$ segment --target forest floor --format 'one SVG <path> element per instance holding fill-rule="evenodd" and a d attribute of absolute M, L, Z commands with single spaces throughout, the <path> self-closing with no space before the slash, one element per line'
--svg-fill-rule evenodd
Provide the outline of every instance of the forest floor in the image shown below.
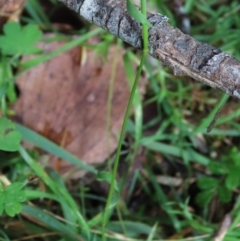
<path fill-rule="evenodd" d="M 0 81 L 1 116 L 6 116 L 14 122 L 17 131 L 21 133 L 22 139 L 19 151 L 0 151 L 0 192 L 0 209 L 5 201 L 5 211 L 0 218 L 0 239 L 5 241 L 36 240 L 120 240 L 124 241 L 159 240 L 194 240 L 235 241 L 240 240 L 240 115 L 239 100 L 222 93 L 185 76 L 174 76 L 171 70 L 149 56 L 141 76 L 139 87 L 134 98 L 131 117 L 128 121 L 118 169 L 114 192 L 115 199 L 110 204 L 114 207 L 109 218 L 103 217 L 106 204 L 118 140 L 130 92 L 140 59 L 141 53 L 97 27 L 88 23 L 56 0 L 28 0 L 20 11 L 13 9 L 5 15 L 7 0 L 0 7 Z M 240 6 L 238 0 L 184 1 L 162 1 L 152 0 L 147 2 L 148 8 L 167 16 L 171 24 L 200 41 L 208 43 L 240 59 Z M 12 187 L 13 193 L 3 200 L 1 187 L 16 183 Z M 5 19 L 18 20 L 17 24 L 5 23 Z M 2 136 L 2 123 L 0 119 L 0 144 Z M 7 86 L 1 78 L 11 80 Z M 14 0 L 20 6 L 25 0 Z M 29 47 L 37 42 L 37 48 Z M 18 183 L 24 187 L 21 193 Z M 11 43 L 11 32 L 14 38 Z"/>

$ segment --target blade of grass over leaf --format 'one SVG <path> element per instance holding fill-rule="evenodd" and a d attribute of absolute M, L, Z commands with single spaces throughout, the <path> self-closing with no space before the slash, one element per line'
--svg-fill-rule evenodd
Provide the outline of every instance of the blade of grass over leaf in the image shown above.
<path fill-rule="evenodd" d="M 23 138 L 23 139 L 44 150 L 74 165 L 89 172 L 97 174 L 97 170 L 93 167 L 89 165 L 88 165 L 70 153 L 54 143 L 37 133 L 33 131 L 28 128 L 16 123 L 16 130 L 18 131 L 22 134 Z"/>
<path fill-rule="evenodd" d="M 27 70 L 44 62 L 51 59 L 64 52 L 76 46 L 83 44 L 85 41 L 94 36 L 101 33 L 104 30 L 98 29 L 93 30 L 73 40 L 61 47 L 56 50 L 51 52 L 52 53 L 42 55 L 33 59 L 26 61 L 25 62 L 21 64 L 21 73 Z"/>

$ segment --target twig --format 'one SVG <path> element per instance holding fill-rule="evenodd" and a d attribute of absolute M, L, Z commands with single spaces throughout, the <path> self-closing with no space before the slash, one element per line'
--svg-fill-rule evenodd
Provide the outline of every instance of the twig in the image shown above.
<path fill-rule="evenodd" d="M 154 14 L 148 13 L 148 19 L 154 27 L 149 29 L 149 54 L 172 68 L 175 75 L 187 75 L 212 87 L 220 89 L 230 95 L 240 98 L 240 62 L 230 55 L 208 44 L 199 42 L 188 35 L 184 34 L 178 29 L 173 27 L 168 24 L 168 18 L 160 14 Z M 64 3 L 70 8 L 77 12 L 88 21 L 94 23 L 138 49 L 143 49 L 142 38 L 141 25 L 128 14 L 126 7 L 126 0 L 58 0 Z"/>
<path fill-rule="evenodd" d="M 222 222 L 218 231 L 214 237 L 214 239 L 212 240 L 217 241 L 222 241 L 224 238 L 232 222 L 232 219 L 230 215 L 228 214 L 227 213 L 224 217 L 223 221 Z"/>

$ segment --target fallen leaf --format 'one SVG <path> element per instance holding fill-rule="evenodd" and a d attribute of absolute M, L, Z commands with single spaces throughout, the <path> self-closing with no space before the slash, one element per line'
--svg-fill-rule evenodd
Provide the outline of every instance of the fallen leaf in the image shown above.
<path fill-rule="evenodd" d="M 21 75 L 16 81 L 20 91 L 20 97 L 14 107 L 19 122 L 43 135 L 66 149 L 87 163 L 100 163 L 107 159 L 111 153 L 113 153 L 117 146 L 117 138 L 119 135 L 126 107 L 130 92 L 124 69 L 122 58 L 124 51 L 116 46 L 109 48 L 109 52 L 106 62 L 98 58 L 93 50 L 89 50 L 84 47 L 76 47 L 40 65 Z M 111 105 L 111 115 L 110 134 L 107 130 L 107 102 L 109 90 L 109 83 L 114 70 L 115 76 L 113 92 L 113 97 Z M 59 42 L 52 42 L 54 43 L 41 44 L 41 48 L 46 52 L 50 52 L 64 44 Z M 73 167 L 69 163 L 63 162 L 61 165 L 60 172 L 65 173 Z M 52 160 L 51 165 L 56 166 L 58 162 L 57 160 Z"/>

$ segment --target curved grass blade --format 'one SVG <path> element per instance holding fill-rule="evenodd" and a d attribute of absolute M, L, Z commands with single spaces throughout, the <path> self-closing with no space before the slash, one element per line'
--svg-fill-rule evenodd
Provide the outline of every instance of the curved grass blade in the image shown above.
<path fill-rule="evenodd" d="M 93 167 L 87 164 L 80 160 L 75 156 L 70 153 L 46 138 L 28 128 L 16 123 L 15 122 L 16 130 L 20 132 L 24 140 L 25 140 L 56 156 L 63 159 L 76 166 L 80 168 L 95 174 L 97 174 L 97 170 Z"/>
<path fill-rule="evenodd" d="M 195 135 L 201 132 L 205 132 L 207 126 L 207 133 L 209 133 L 212 129 L 216 122 L 221 108 L 222 108 L 229 98 L 230 97 L 226 94 L 223 94 L 223 95 L 220 101 L 219 100 L 219 104 L 217 104 L 208 116 L 202 120 L 201 124 L 197 127 L 194 129 L 192 134 Z"/>
<path fill-rule="evenodd" d="M 49 214 L 35 207 L 26 205 L 23 205 L 22 209 L 22 213 L 33 218 L 42 223 L 47 227 L 59 232 L 59 235 L 65 238 L 65 240 L 69 240 L 74 241 L 80 240 L 77 237 L 78 235 L 70 230 L 68 226 L 59 221 L 55 218 Z"/>
<path fill-rule="evenodd" d="M 61 47 L 55 50 L 48 54 L 45 54 L 30 60 L 24 62 L 21 66 L 21 73 L 35 66 L 53 58 L 58 55 L 70 49 L 83 43 L 91 37 L 92 37 L 102 32 L 102 29 L 98 29 L 100 28 L 96 29 L 83 35 L 76 39 L 74 39 L 68 43 Z"/>
<path fill-rule="evenodd" d="M 24 160 L 33 170 L 36 174 L 38 176 L 44 181 L 53 192 L 54 193 L 59 197 L 59 202 L 62 206 L 63 211 L 66 219 L 77 225 L 79 224 L 83 231 L 83 234 L 87 236 L 88 238 L 90 237 L 90 233 L 87 221 L 84 218 L 81 214 L 78 209 L 78 206 L 66 188 L 62 185 L 57 185 L 60 183 L 55 182 L 37 162 L 33 159 L 31 157 L 27 152 L 22 146 L 20 146 L 19 151 L 20 154 Z"/>

